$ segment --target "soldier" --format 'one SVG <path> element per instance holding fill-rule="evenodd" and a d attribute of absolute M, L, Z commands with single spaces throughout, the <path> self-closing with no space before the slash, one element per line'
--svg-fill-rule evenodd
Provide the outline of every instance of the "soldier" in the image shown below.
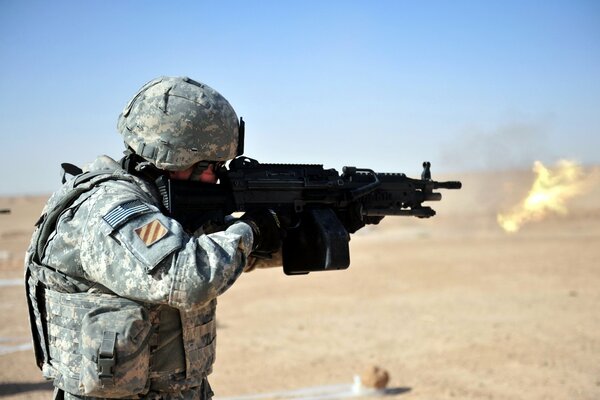
<path fill-rule="evenodd" d="M 225 98 L 208 86 L 187 78 L 160 77 L 145 84 L 127 105 L 119 117 L 118 128 L 128 148 L 120 163 L 102 155 L 82 173 L 69 180 L 50 198 L 39 221 L 26 257 L 26 284 L 36 358 L 45 378 L 54 380 L 55 398 L 87 398 L 210 399 L 213 394 L 207 381 L 215 358 L 215 298 L 229 288 L 249 265 L 251 251 L 275 251 L 281 246 L 277 216 L 268 210 L 246 215 L 215 232 L 207 230 L 189 233 L 162 209 L 161 196 L 154 182 L 160 176 L 182 180 L 195 179 L 208 183 L 217 183 L 217 167 L 237 154 L 239 122 L 234 110 Z"/>

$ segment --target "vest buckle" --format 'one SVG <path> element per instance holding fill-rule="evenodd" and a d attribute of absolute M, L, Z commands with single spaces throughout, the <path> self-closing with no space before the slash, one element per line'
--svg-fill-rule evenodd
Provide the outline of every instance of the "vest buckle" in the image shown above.
<path fill-rule="evenodd" d="M 102 381 L 113 378 L 114 374 L 116 337 L 118 333 L 110 331 L 104 331 L 103 336 L 102 343 L 99 349 L 98 355 L 97 366 L 98 375 Z"/>

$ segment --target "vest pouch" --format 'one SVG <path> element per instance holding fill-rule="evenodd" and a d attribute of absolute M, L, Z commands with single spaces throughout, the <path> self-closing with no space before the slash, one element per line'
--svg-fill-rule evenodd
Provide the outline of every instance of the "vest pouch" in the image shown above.
<path fill-rule="evenodd" d="M 82 320 L 80 344 L 80 352 L 82 357 L 79 384 L 79 393 L 86 396 L 101 397 L 128 397 L 142 394 L 148 391 L 149 381 L 148 381 L 150 358 L 149 340 L 153 330 L 146 310 L 136 303 L 123 299 L 118 299 L 125 302 L 118 306 L 103 305 L 93 309 L 86 314 Z"/>

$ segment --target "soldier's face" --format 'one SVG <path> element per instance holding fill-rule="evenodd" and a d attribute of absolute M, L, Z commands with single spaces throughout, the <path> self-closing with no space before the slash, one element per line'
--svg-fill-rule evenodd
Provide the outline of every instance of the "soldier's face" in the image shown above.
<path fill-rule="evenodd" d="M 169 175 L 170 179 L 179 180 L 188 180 L 193 172 L 194 166 L 192 166 L 185 170 L 177 171 L 169 171 Z"/>
<path fill-rule="evenodd" d="M 201 182 L 208 183 L 217 183 L 218 178 L 215 173 L 214 164 L 210 163 L 207 167 L 200 175 L 197 175 L 197 180 Z M 194 170 L 195 166 L 193 166 L 185 170 L 179 171 L 169 171 L 169 178 L 176 180 L 189 180 Z"/>
<path fill-rule="evenodd" d="M 200 181 L 206 183 L 213 183 L 213 184 L 217 183 L 218 178 L 217 177 L 215 173 L 214 166 L 211 162 L 208 166 L 200 175 L 198 179 Z"/>

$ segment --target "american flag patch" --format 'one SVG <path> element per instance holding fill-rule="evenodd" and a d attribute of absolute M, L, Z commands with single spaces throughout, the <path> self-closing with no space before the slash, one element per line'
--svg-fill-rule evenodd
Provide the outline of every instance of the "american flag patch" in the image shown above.
<path fill-rule="evenodd" d="M 155 243 L 164 237 L 169 231 L 159 220 L 155 219 L 143 226 L 135 230 L 135 231 L 138 236 L 144 243 L 148 247 Z"/>
<path fill-rule="evenodd" d="M 123 222 L 127 221 L 130 217 L 134 215 L 141 214 L 151 211 L 150 208 L 139 200 L 132 200 L 116 207 L 103 217 L 104 221 L 110 225 L 114 229 L 121 225 Z"/>

